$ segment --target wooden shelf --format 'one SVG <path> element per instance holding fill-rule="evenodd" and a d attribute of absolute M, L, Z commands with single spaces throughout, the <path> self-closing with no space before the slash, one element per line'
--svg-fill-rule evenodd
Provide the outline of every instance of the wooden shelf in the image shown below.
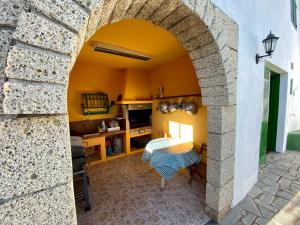
<path fill-rule="evenodd" d="M 85 135 L 82 137 L 85 139 L 89 139 L 99 137 L 105 136 L 106 137 L 117 135 L 121 134 L 125 134 L 126 132 L 126 130 L 117 130 L 119 131 L 115 131 L 105 132 L 97 133 Z"/>
<path fill-rule="evenodd" d="M 135 154 L 138 153 L 144 152 L 144 148 L 140 148 L 142 149 L 131 149 L 129 155 Z"/>
<path fill-rule="evenodd" d="M 120 101 L 115 104 L 119 104 L 121 105 L 124 104 L 122 105 L 135 104 L 151 104 L 155 101 L 151 100 L 146 100 L 142 101 Z"/>
<path fill-rule="evenodd" d="M 135 134 L 131 135 L 130 133 L 130 138 L 138 137 L 148 135 L 153 133 L 151 132 L 143 132 L 145 133 Z"/>

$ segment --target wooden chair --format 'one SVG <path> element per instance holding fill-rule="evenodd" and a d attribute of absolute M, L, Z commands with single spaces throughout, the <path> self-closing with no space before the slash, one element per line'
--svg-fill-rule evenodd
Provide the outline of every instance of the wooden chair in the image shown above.
<path fill-rule="evenodd" d="M 198 162 L 188 167 L 189 172 L 190 174 L 190 178 L 189 183 L 190 185 L 193 179 L 194 177 L 195 179 L 196 174 L 198 175 L 201 180 L 204 177 L 206 179 L 203 175 L 202 176 L 200 172 L 201 168 L 201 161 L 203 158 L 203 152 L 206 151 L 207 151 L 207 145 L 203 143 L 199 151 L 197 151 L 200 156 L 201 154 L 202 158 L 199 162 Z"/>

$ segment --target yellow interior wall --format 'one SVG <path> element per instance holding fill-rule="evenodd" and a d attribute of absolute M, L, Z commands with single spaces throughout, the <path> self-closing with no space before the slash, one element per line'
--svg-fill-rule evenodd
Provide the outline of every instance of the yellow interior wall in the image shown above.
<path fill-rule="evenodd" d="M 200 93 L 200 89 L 198 81 L 196 75 L 194 67 L 188 55 L 183 56 L 177 59 L 152 69 L 148 71 L 149 73 L 151 92 L 155 95 L 159 95 L 159 87 L 162 86 L 164 87 L 164 95 L 167 96 L 181 95 L 198 94 Z"/>
<path fill-rule="evenodd" d="M 162 84 L 164 91 L 165 96 L 173 96 L 195 94 L 200 94 L 200 88 L 198 83 L 193 65 L 188 56 L 185 56 L 168 63 L 155 68 L 149 71 L 150 85 L 151 92 L 154 96 L 159 94 L 159 88 Z M 159 101 L 157 99 L 154 103 L 152 118 L 153 122 L 153 137 L 155 138 L 160 136 L 160 132 L 163 130 L 170 134 L 169 125 L 169 121 L 171 121 L 193 126 L 193 139 L 196 149 L 200 148 L 202 143 L 207 143 L 207 108 L 201 105 L 201 97 L 190 97 L 184 99 L 186 100 L 195 101 L 199 107 L 199 112 L 195 115 L 190 115 L 185 112 L 179 111 L 173 113 L 163 114 L 155 110 Z M 175 98 L 173 99 L 166 99 L 166 101 L 173 102 L 171 101 L 181 102 L 182 98 Z"/>
<path fill-rule="evenodd" d="M 145 71 L 132 69 L 128 69 L 124 71 L 123 98 L 125 100 L 149 99 L 151 92 L 150 94 L 149 76 L 147 72 Z"/>
<path fill-rule="evenodd" d="M 106 92 L 108 95 L 109 101 L 116 100 L 118 95 L 122 94 L 122 90 L 124 81 L 122 76 L 124 72 L 121 70 L 113 69 L 101 64 L 95 64 L 85 63 L 81 61 L 77 61 L 74 66 L 70 74 L 68 92 L 68 108 L 69 120 L 71 121 L 90 120 L 94 119 L 109 118 L 113 117 L 116 113 L 116 106 L 112 107 L 112 111 L 111 114 L 93 115 L 82 115 L 82 111 L 81 106 L 82 101 L 81 94 L 84 93 L 91 93 L 101 91 Z"/>

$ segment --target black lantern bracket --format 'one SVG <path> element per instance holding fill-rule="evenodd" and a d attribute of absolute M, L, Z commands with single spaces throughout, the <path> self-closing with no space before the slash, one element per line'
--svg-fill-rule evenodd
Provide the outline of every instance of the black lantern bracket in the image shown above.
<path fill-rule="evenodd" d="M 256 64 L 257 64 L 262 61 L 260 60 L 267 57 L 270 57 L 270 59 L 273 54 L 269 54 L 260 56 L 259 54 L 256 54 Z"/>
<path fill-rule="evenodd" d="M 257 65 L 261 60 L 263 58 L 270 57 L 274 54 L 273 53 L 275 50 L 279 37 L 276 37 L 270 30 L 270 34 L 261 42 L 265 45 L 264 46 L 266 54 L 261 56 L 258 54 L 256 54 L 255 60 Z"/>

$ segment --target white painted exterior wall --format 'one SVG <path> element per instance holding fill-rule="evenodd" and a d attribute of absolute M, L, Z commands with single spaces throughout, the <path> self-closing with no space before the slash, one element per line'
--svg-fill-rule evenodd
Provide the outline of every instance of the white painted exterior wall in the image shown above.
<path fill-rule="evenodd" d="M 211 0 L 239 24 L 239 40 L 237 90 L 237 121 L 235 155 L 235 169 L 233 206 L 243 199 L 256 181 L 258 172 L 259 154 L 261 124 L 263 109 L 264 66 L 266 66 L 284 75 L 281 78 L 280 103 L 277 145 L 277 151 L 282 152 L 285 150 L 287 133 L 292 130 L 300 129 L 300 24 L 300 1 L 297 0 L 298 10 L 298 30 L 295 29 L 291 21 L 290 4 L 290 0 L 225 0 Z M 268 34 L 271 30 L 275 35 L 280 37 L 273 57 L 268 59 L 266 63 L 261 63 L 257 65 L 255 61 L 255 53 L 264 54 L 264 49 L 261 42 Z M 290 79 L 294 78 L 294 94 L 290 96 Z M 290 69 L 292 61 L 294 64 L 294 69 Z"/>

